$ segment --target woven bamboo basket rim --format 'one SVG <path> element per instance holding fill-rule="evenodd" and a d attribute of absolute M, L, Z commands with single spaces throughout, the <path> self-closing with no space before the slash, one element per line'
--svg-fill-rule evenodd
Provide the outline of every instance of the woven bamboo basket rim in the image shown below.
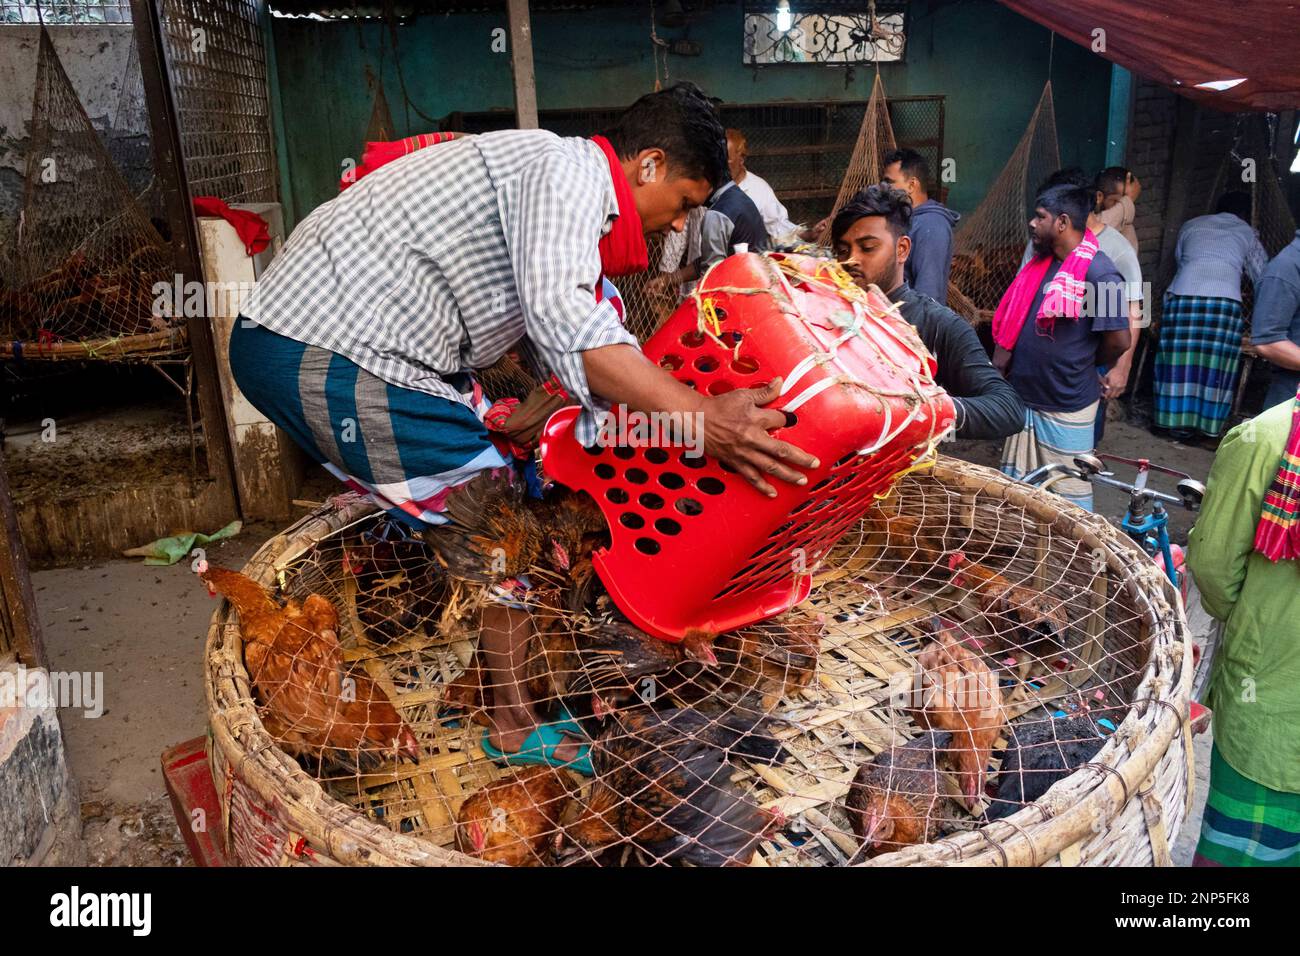
<path fill-rule="evenodd" d="M 1166 576 L 1131 540 L 1108 522 L 1042 490 L 1011 481 L 994 470 L 941 456 L 928 478 L 949 489 L 1000 499 L 1050 528 L 1087 545 L 1124 583 L 1150 632 L 1150 650 L 1124 719 L 1091 761 L 1054 786 L 1047 795 L 1002 820 L 868 860 L 863 866 L 1040 866 L 1103 831 L 1137 795 L 1149 799 L 1156 770 L 1181 734 L 1190 761 L 1191 642 L 1180 598 Z M 340 863 L 355 865 L 491 865 L 472 857 L 390 829 L 334 798 L 268 735 L 258 715 L 243 657 L 242 641 L 225 624 L 225 604 L 213 614 L 205 649 L 205 683 L 212 744 L 219 748 L 229 770 L 254 791 L 296 833 Z M 377 512 L 370 502 L 357 501 L 320 509 L 264 543 L 243 572 L 266 587 L 274 587 L 282 572 L 321 540 Z"/>
<path fill-rule="evenodd" d="M 0 359 L 12 359 L 19 358 L 23 361 L 99 361 L 146 360 L 164 354 L 185 351 L 188 333 L 182 324 L 164 330 L 117 336 L 104 336 L 96 338 L 54 342 L 8 341 L 0 342 Z"/>

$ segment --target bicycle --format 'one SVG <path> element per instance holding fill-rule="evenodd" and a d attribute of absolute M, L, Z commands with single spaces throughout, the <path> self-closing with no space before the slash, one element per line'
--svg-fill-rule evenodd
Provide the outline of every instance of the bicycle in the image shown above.
<path fill-rule="evenodd" d="M 1105 484 L 1129 493 L 1129 504 L 1119 526 L 1163 571 L 1177 590 L 1186 606 L 1190 581 L 1182 548 L 1172 543 L 1168 533 L 1169 514 L 1165 504 L 1179 505 L 1194 513 L 1198 511 L 1205 495 L 1205 485 L 1184 472 L 1154 464 L 1149 460 L 1097 453 L 1074 456 L 1074 466 L 1056 463 L 1043 466 L 1025 475 L 1021 482 L 1047 490 L 1058 481 L 1068 479 Z M 1206 638 L 1204 647 L 1193 642 L 1192 722 L 1198 733 L 1208 722 L 1209 713 L 1202 703 L 1222 629 L 1222 623 L 1217 621 Z M 1176 478 L 1177 497 L 1149 487 L 1148 480 L 1152 472 Z M 1136 467 L 1138 473 L 1132 483 L 1120 480 L 1106 466 L 1107 461 Z"/>

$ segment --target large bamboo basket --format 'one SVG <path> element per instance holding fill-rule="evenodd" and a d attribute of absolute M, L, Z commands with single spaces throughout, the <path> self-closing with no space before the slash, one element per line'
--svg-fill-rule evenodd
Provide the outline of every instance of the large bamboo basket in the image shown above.
<path fill-rule="evenodd" d="M 1035 802 L 1005 819 L 870 860 L 867 865 L 1170 865 L 1170 849 L 1188 814 L 1194 776 L 1188 711 L 1191 670 L 1189 630 L 1177 594 L 1153 563 L 1109 523 L 1040 490 L 1014 483 L 987 469 L 943 457 L 931 472 L 905 477 L 881 507 L 921 519 L 928 530 L 1038 592 L 1061 597 L 1075 636 L 1070 665 L 1032 676 L 1006 698 L 1011 716 L 1042 712 L 1087 694 L 1110 695 L 1118 727 L 1095 756 Z M 426 758 L 328 791 L 267 735 L 251 695 L 235 613 L 223 602 L 209 629 L 205 655 L 211 758 L 232 858 L 245 865 L 468 865 L 480 862 L 453 850 L 452 825 L 460 801 L 504 772 L 484 756 L 470 733 L 446 727 L 436 719 L 440 681 L 456 663 L 447 648 L 465 636 L 432 632 L 381 651 L 359 643 L 349 651 L 392 696 L 423 742 Z M 855 848 L 839 808 L 863 746 L 871 753 L 906 739 L 905 727 L 888 710 L 888 679 L 911 665 L 923 635 L 917 624 L 937 613 L 956 613 L 962 598 L 941 575 L 927 575 L 866 523 L 841 543 L 818 576 L 811 601 L 837 623 L 823 640 L 816 681 L 781 706 L 793 729 L 785 741 L 803 764 L 741 777 L 758 803 L 801 815 L 814 831 L 799 847 L 775 837 L 755 853 L 755 865 L 830 865 L 846 862 Z M 243 570 L 254 579 L 291 594 L 330 587 L 313 558 L 374 513 L 371 505 L 354 503 L 313 513 L 265 544 Z M 386 669 L 392 655 L 419 656 L 429 686 L 396 690 Z M 349 644 L 346 608 L 340 637 Z M 382 794 L 384 813 L 372 812 Z"/>

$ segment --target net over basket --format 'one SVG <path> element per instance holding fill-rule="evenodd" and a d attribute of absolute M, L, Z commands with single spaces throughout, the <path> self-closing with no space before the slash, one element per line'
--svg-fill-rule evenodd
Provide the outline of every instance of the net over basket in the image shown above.
<path fill-rule="evenodd" d="M 641 629 L 674 642 L 691 630 L 726 632 L 785 611 L 809 596 L 813 569 L 834 543 L 901 474 L 933 457 L 935 446 L 955 418 L 951 400 L 933 381 L 934 361 L 911 327 L 876 289 L 865 294 L 837 264 L 807 256 L 742 254 L 729 257 L 708 272 L 692 295 L 644 346 L 646 356 L 698 391 L 713 396 L 783 378 L 781 393 L 773 407 L 787 412 L 787 425 L 773 433 L 819 459 L 803 487 L 776 481 L 777 497 L 766 498 L 732 470 L 697 452 L 691 423 L 612 417 L 605 421 L 597 445 L 584 449 L 573 435 L 578 409 L 562 409 L 547 423 L 541 444 L 546 474 L 595 498 L 611 528 L 611 546 L 595 556 L 595 567 L 616 604 Z"/>

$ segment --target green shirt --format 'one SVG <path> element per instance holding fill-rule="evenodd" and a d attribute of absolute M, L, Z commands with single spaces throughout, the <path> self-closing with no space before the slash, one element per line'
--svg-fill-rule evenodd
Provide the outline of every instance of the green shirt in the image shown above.
<path fill-rule="evenodd" d="M 1292 421 L 1292 403 L 1286 402 L 1231 430 L 1220 445 L 1207 484 L 1207 493 L 1199 519 L 1191 533 L 1187 560 L 1207 612 L 1226 623 L 1224 638 L 1214 661 L 1208 705 L 1213 709 L 1215 742 L 1229 764 L 1243 776 L 1271 789 L 1300 794 L 1300 561 L 1286 560 L 1274 563 L 1252 549 L 1264 496 L 1278 469 Z"/>

